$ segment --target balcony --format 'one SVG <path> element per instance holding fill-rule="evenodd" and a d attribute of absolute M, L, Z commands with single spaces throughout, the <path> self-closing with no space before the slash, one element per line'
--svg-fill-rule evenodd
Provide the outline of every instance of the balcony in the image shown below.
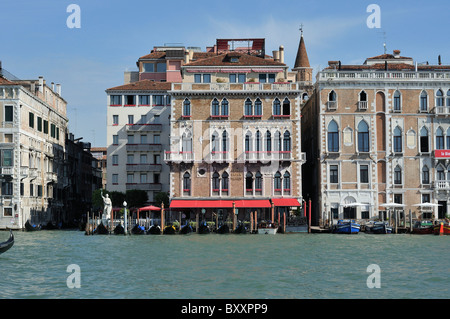
<path fill-rule="evenodd" d="M 207 157 L 206 162 L 218 162 L 216 163 L 230 162 L 232 161 L 231 157 L 230 152 L 224 151 L 226 152 L 221 152 L 213 151 L 215 152 L 211 152 Z"/>
<path fill-rule="evenodd" d="M 14 173 L 14 167 L 2 167 L 1 170 L 1 174 L 4 175 L 13 175 Z"/>
<path fill-rule="evenodd" d="M 269 151 L 271 152 L 263 151 L 245 151 L 245 161 L 253 162 L 262 161 L 260 162 L 277 161 L 290 161 L 294 160 L 292 156 L 292 152 L 290 151 Z"/>
<path fill-rule="evenodd" d="M 435 109 L 435 115 L 438 116 L 444 116 L 446 117 L 450 115 L 450 106 L 436 106 Z"/>
<path fill-rule="evenodd" d="M 135 190 L 154 191 L 161 191 L 162 189 L 162 184 L 160 183 L 126 183 L 126 190 Z"/>
<path fill-rule="evenodd" d="M 327 101 L 327 109 L 330 110 L 337 110 L 337 101 Z"/>
<path fill-rule="evenodd" d="M 58 179 L 57 174 L 56 172 L 46 172 L 46 177 L 47 181 L 53 182 L 57 182 Z"/>
<path fill-rule="evenodd" d="M 450 180 L 439 180 L 434 182 L 433 183 L 433 187 L 434 189 L 440 191 L 438 190 L 443 190 L 450 191 Z"/>
<path fill-rule="evenodd" d="M 162 145 L 160 144 L 126 144 L 126 150 L 129 151 L 134 152 L 132 151 L 141 152 L 161 152 L 162 150 Z"/>
<path fill-rule="evenodd" d="M 183 152 L 175 151 L 177 152 L 166 151 L 164 155 L 164 161 L 169 162 L 174 162 L 178 163 L 183 162 L 187 163 L 188 162 L 193 162 L 194 160 L 194 156 L 193 152 Z"/>
<path fill-rule="evenodd" d="M 281 92 L 300 91 L 300 86 L 303 83 L 287 83 L 281 82 L 269 83 L 249 82 L 244 83 L 174 83 L 172 86 L 172 92 L 195 91 L 260 91 L 277 91 Z"/>
<path fill-rule="evenodd" d="M 162 124 L 127 124 L 126 126 L 126 130 L 129 132 L 161 132 L 162 130 Z"/>
<path fill-rule="evenodd" d="M 367 110 L 368 108 L 368 102 L 366 101 L 359 101 L 358 104 L 358 110 Z"/>
<path fill-rule="evenodd" d="M 161 172 L 162 166 L 161 164 L 127 164 L 126 167 L 127 172 Z"/>

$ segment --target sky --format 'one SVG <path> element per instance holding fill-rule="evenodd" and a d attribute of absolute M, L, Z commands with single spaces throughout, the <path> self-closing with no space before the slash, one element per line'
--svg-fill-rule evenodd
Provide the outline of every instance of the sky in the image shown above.
<path fill-rule="evenodd" d="M 36 79 L 42 75 L 48 84 L 52 82 L 61 84 L 63 98 L 68 102 L 67 111 L 70 132 L 97 147 L 106 147 L 106 89 L 123 84 L 125 70 L 135 70 L 138 58 L 149 53 L 153 47 L 174 43 L 203 48 L 214 45 L 217 38 L 265 38 L 267 54 L 283 45 L 285 49 L 285 62 L 289 67 L 293 67 L 300 36 L 299 27 L 303 25 L 304 38 L 311 66 L 315 73 L 327 66 L 329 60 L 340 60 L 344 64 L 362 64 L 366 58 L 384 53 L 384 42 L 388 53 L 396 49 L 401 50 L 401 55 L 411 57 L 416 61 L 436 64 L 439 54 L 443 64 L 450 64 L 450 43 L 447 39 L 450 26 L 448 15 L 450 4 L 448 0 L 410 1 L 400 1 L 262 0 L 188 1 L 170 0 L 166 1 L 110 0 L 2 0 L 0 8 L 0 58 L 3 68 L 21 79 Z M 79 28 L 68 28 L 67 20 L 73 21 L 73 10 L 67 10 L 72 3 L 79 6 Z M 367 9 L 372 3 L 379 7 L 379 20 L 373 20 L 375 12 Z M 378 23 L 374 28 L 367 20 Z"/>

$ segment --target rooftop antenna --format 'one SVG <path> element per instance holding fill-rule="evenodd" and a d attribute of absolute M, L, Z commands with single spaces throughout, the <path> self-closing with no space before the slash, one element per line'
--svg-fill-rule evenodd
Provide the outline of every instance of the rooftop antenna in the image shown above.
<path fill-rule="evenodd" d="M 386 32 L 384 31 L 380 33 L 384 34 L 383 35 L 383 42 L 384 54 L 388 53 L 387 52 L 386 36 Z"/>
<path fill-rule="evenodd" d="M 304 27 L 303 22 L 300 26 L 300 29 L 299 29 L 301 32 L 301 36 L 303 36 L 303 25 Z"/>

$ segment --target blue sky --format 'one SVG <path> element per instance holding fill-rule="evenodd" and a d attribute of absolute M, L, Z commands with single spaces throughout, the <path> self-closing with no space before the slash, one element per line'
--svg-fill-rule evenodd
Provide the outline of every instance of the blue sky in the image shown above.
<path fill-rule="evenodd" d="M 344 64 L 363 63 L 366 58 L 383 53 L 384 33 L 388 52 L 398 48 L 402 55 L 413 57 L 415 61 L 436 64 L 440 54 L 444 64 L 450 64 L 450 43 L 447 39 L 450 26 L 448 15 L 450 5 L 447 0 L 413 1 L 343 1 L 261 0 L 255 1 L 239 0 L 213 1 L 209 0 L 171 1 L 159 1 L 39 0 L 2 0 L 0 26 L 2 33 L 0 44 L 0 59 L 5 69 L 22 79 L 36 78 L 41 74 L 48 82 L 62 83 L 62 96 L 68 101 L 69 130 L 79 137 L 83 137 L 85 142 L 91 142 L 93 146 L 106 146 L 106 96 L 105 89 L 123 84 L 123 71 L 135 69 L 137 59 L 150 52 L 153 46 L 169 43 L 181 43 L 186 46 L 197 46 L 203 49 L 215 43 L 216 38 L 230 38 L 261 37 L 266 38 L 266 52 L 271 52 L 281 45 L 285 46 L 285 62 L 292 68 L 299 40 L 299 25 L 304 24 L 304 37 L 311 65 L 315 72 L 326 67 L 329 60 L 341 60 Z M 81 29 L 69 29 L 65 22 L 70 14 L 66 10 L 71 3 L 79 5 L 81 12 Z M 371 13 L 366 12 L 367 6 L 372 3 L 379 5 L 381 12 L 381 28 L 368 28 L 366 22 Z"/>

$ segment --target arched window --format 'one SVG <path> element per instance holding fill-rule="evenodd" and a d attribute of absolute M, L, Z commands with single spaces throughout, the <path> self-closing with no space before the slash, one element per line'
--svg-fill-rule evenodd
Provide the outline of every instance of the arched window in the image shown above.
<path fill-rule="evenodd" d="M 258 171 L 255 175 L 255 191 L 262 191 L 262 174 Z"/>
<path fill-rule="evenodd" d="M 185 172 L 183 176 L 183 188 L 184 192 L 189 192 L 191 188 L 191 181 L 190 174 L 187 172 Z"/>
<path fill-rule="evenodd" d="M 220 185 L 220 176 L 218 172 L 216 172 L 218 171 L 214 172 L 212 179 L 212 187 L 213 191 L 219 191 Z"/>
<path fill-rule="evenodd" d="M 368 101 L 367 100 L 367 95 L 365 91 L 364 90 L 360 92 L 359 97 L 359 101 L 364 102 Z"/>
<path fill-rule="evenodd" d="M 278 131 L 275 132 L 274 141 L 274 151 L 282 151 L 282 142 L 281 133 Z"/>
<path fill-rule="evenodd" d="M 339 152 L 339 134 L 338 127 L 337 123 L 333 120 L 329 123 L 328 128 L 328 151 L 331 152 Z"/>
<path fill-rule="evenodd" d="M 221 103 L 221 115 L 224 116 L 228 116 L 229 114 L 229 103 L 227 99 L 225 98 L 224 98 Z"/>
<path fill-rule="evenodd" d="M 399 90 L 395 91 L 393 96 L 394 100 L 394 104 L 393 107 L 394 111 L 400 111 L 401 109 L 401 96 Z"/>
<path fill-rule="evenodd" d="M 213 154 L 220 151 L 219 147 L 220 143 L 219 136 L 217 132 L 216 133 L 215 131 L 211 137 L 211 151 Z"/>
<path fill-rule="evenodd" d="M 217 98 L 214 98 L 212 102 L 211 111 L 211 115 L 214 116 L 218 116 L 220 115 L 220 111 L 219 100 L 218 102 Z"/>
<path fill-rule="evenodd" d="M 427 131 L 426 127 L 422 127 L 420 131 L 420 151 L 423 153 L 428 153 L 429 151 L 429 144 L 428 129 Z"/>
<path fill-rule="evenodd" d="M 426 91 L 422 91 L 420 95 L 420 111 L 425 112 L 428 110 L 428 93 L 427 95 Z"/>
<path fill-rule="evenodd" d="M 402 171 L 400 166 L 398 165 L 397 165 L 394 170 L 394 184 L 399 185 L 403 184 L 402 183 Z"/>
<path fill-rule="evenodd" d="M 333 102 L 337 101 L 336 100 L 336 94 L 334 90 L 333 90 L 329 93 L 328 97 L 328 101 Z"/>
<path fill-rule="evenodd" d="M 191 105 L 190 100 L 186 98 L 183 103 L 183 113 L 182 115 L 187 117 L 191 116 Z"/>
<path fill-rule="evenodd" d="M 274 176 L 274 190 L 277 191 L 281 191 L 281 173 L 278 171 L 277 171 Z"/>
<path fill-rule="evenodd" d="M 291 187 L 290 176 L 289 172 L 286 171 L 284 175 L 283 176 L 283 188 L 285 192 L 290 192 Z"/>
<path fill-rule="evenodd" d="M 273 102 L 273 115 L 281 115 L 281 103 L 279 99 L 278 98 L 274 98 L 276 99 Z"/>
<path fill-rule="evenodd" d="M 446 141 L 447 147 L 447 148 L 445 149 L 450 150 L 450 128 L 448 128 L 447 131 Z"/>
<path fill-rule="evenodd" d="M 440 150 L 444 149 L 444 136 L 442 128 L 439 127 L 436 131 L 436 149 Z"/>
<path fill-rule="evenodd" d="M 229 174 L 226 172 L 225 171 L 222 175 L 222 192 L 227 192 L 229 187 Z"/>
<path fill-rule="evenodd" d="M 260 99 L 258 97 L 255 102 L 254 115 L 257 115 L 258 116 L 262 115 L 262 103 Z"/>
<path fill-rule="evenodd" d="M 290 100 L 287 98 L 285 98 L 283 102 L 283 110 L 282 108 L 283 115 L 290 115 Z"/>
<path fill-rule="evenodd" d="M 253 109 L 252 102 L 248 97 L 245 102 L 245 107 L 244 114 L 245 116 L 249 116 L 253 115 Z"/>
<path fill-rule="evenodd" d="M 369 152 L 369 128 L 367 123 L 363 120 L 358 124 L 358 148 L 359 152 Z"/>
<path fill-rule="evenodd" d="M 283 138 L 283 151 L 286 152 L 290 152 L 291 150 L 291 142 L 290 135 L 289 131 L 285 131 Z"/>
<path fill-rule="evenodd" d="M 257 152 L 261 152 L 262 150 L 262 137 L 260 132 L 259 129 L 256 133 L 255 137 L 256 141 L 254 142 L 256 142 L 255 149 L 256 147 L 255 151 Z"/>
<path fill-rule="evenodd" d="M 428 166 L 425 165 L 422 169 L 422 184 L 429 184 L 430 182 L 429 170 Z"/>
<path fill-rule="evenodd" d="M 253 174 L 251 172 L 247 172 L 245 181 L 246 187 L 246 191 L 248 192 L 253 191 Z"/>
<path fill-rule="evenodd" d="M 441 107 L 444 106 L 444 96 L 443 91 L 439 89 L 436 93 L 436 105 L 437 107 Z"/>
<path fill-rule="evenodd" d="M 182 152 L 185 153 L 191 153 L 192 151 L 192 135 L 189 133 L 187 133 L 185 132 L 182 137 Z"/>
<path fill-rule="evenodd" d="M 445 176 L 445 170 L 443 166 L 441 165 L 438 166 L 436 172 L 437 170 L 436 180 L 440 181 L 444 181 L 446 179 Z"/>
<path fill-rule="evenodd" d="M 252 150 L 251 132 L 247 132 L 245 138 L 245 152 L 251 152 Z"/>
<path fill-rule="evenodd" d="M 270 130 L 269 132 L 267 129 L 265 137 L 266 142 L 265 144 L 266 148 L 266 152 L 271 152 L 272 150 L 272 142 Z"/>
<path fill-rule="evenodd" d="M 450 166 L 449 164 L 447 171 L 447 182 L 449 182 L 450 180 Z"/>
<path fill-rule="evenodd" d="M 222 137 L 222 152 L 224 152 L 224 153 L 228 152 L 229 146 L 228 134 L 226 130 L 224 132 L 223 130 Z"/>
<path fill-rule="evenodd" d="M 447 92 L 446 105 L 448 107 L 450 107 L 450 88 Z M 448 109 L 447 108 L 447 113 L 450 113 L 450 110 Z"/>
<path fill-rule="evenodd" d="M 401 153 L 402 151 L 402 132 L 400 128 L 400 127 L 397 126 L 394 130 L 394 139 L 393 144 L 395 154 L 396 153 Z"/>

